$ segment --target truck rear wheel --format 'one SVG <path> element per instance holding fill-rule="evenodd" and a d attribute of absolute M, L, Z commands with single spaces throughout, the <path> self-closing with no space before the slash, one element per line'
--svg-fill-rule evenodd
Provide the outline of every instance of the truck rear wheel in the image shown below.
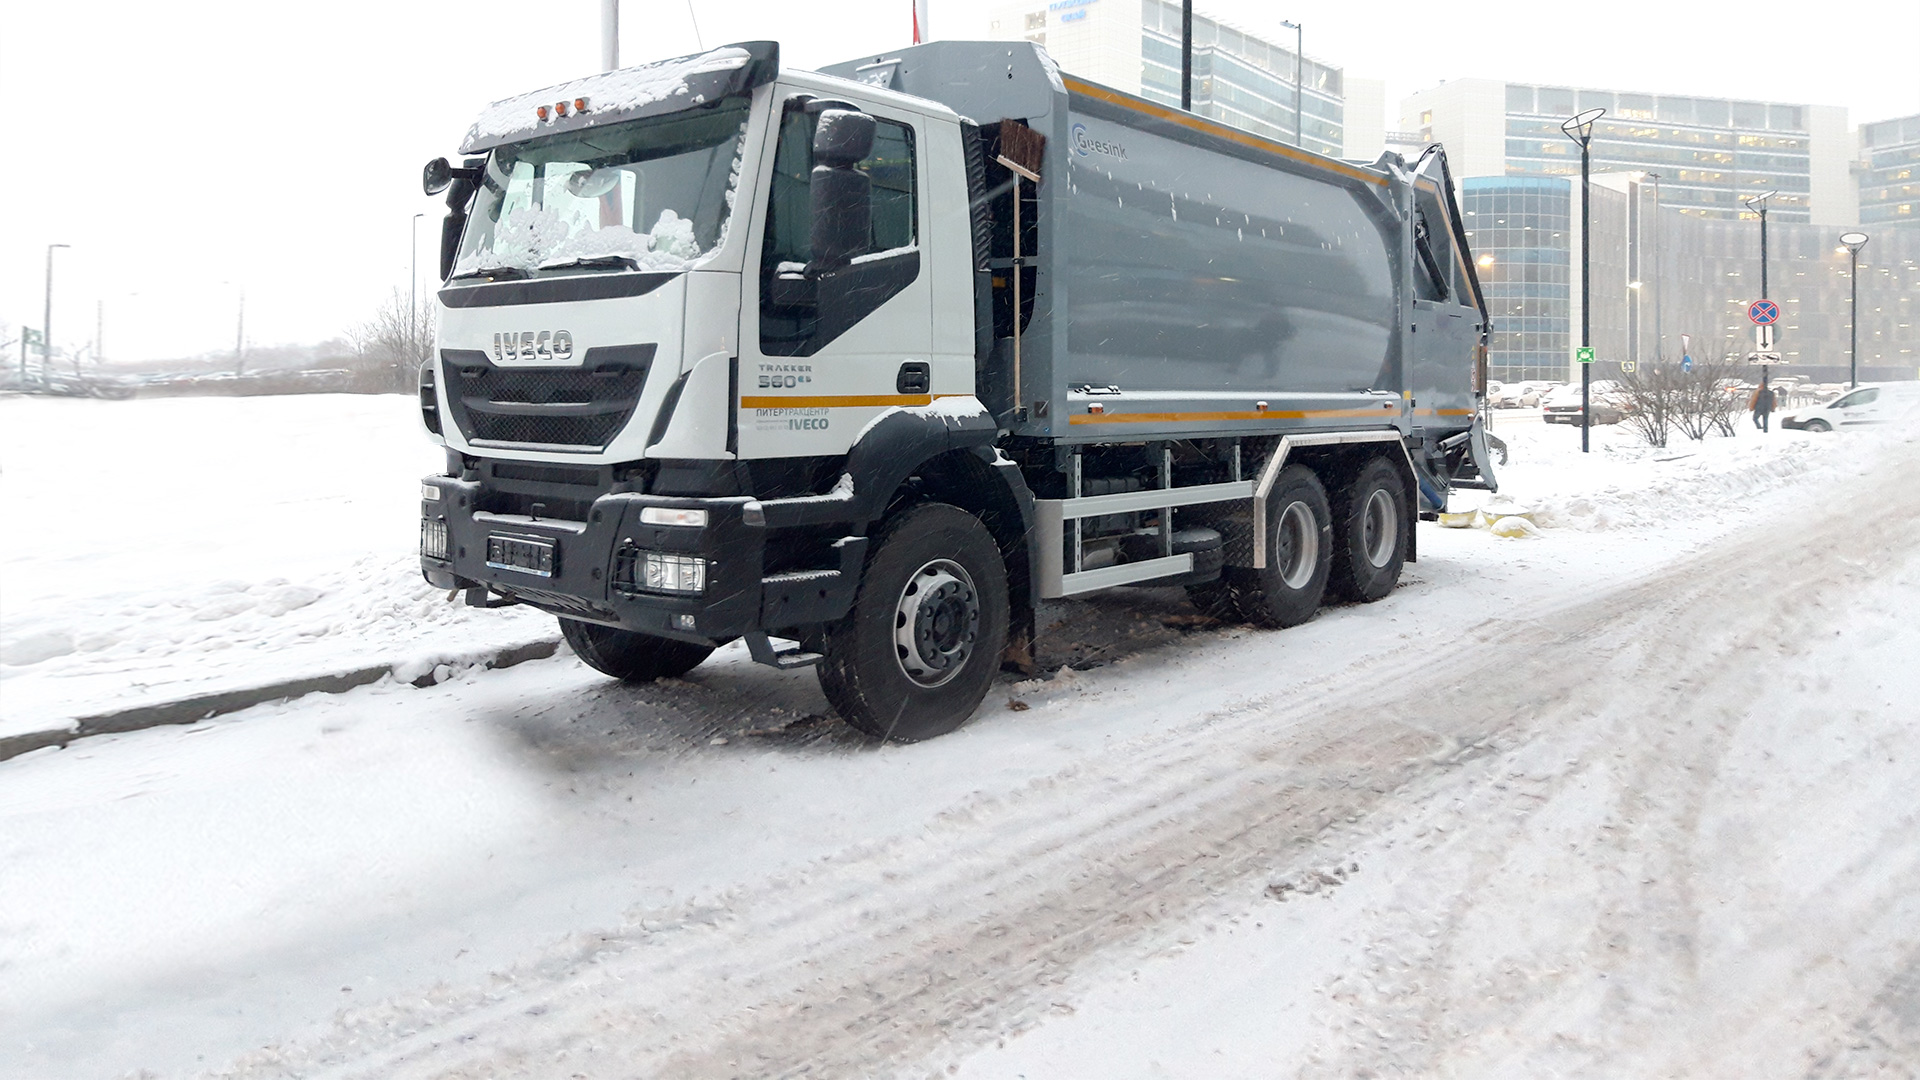
<path fill-rule="evenodd" d="M 1373 602 L 1386 596 L 1396 585 L 1403 569 L 1412 521 L 1406 484 L 1401 474 L 1387 459 L 1376 456 L 1364 463 L 1335 501 L 1335 538 L 1329 589 L 1337 596 L 1360 602 Z"/>
<path fill-rule="evenodd" d="M 875 737 L 905 742 L 920 741 L 953 731 L 969 719 L 985 696 L 998 669 L 1008 628 L 1008 589 L 1005 569 L 995 541 L 977 517 L 948 504 L 926 503 L 908 509 L 884 527 L 868 560 L 856 600 L 846 617 L 828 628 L 818 676 L 825 695 L 850 726 Z"/>
<path fill-rule="evenodd" d="M 1266 566 L 1260 569 L 1228 568 L 1222 580 L 1232 589 L 1234 607 L 1250 622 L 1269 627 L 1289 627 L 1309 620 L 1320 606 L 1326 590 L 1333 548 L 1330 509 L 1323 485 L 1310 468 L 1298 463 L 1285 467 L 1278 476 L 1267 505 Z"/>
<path fill-rule="evenodd" d="M 699 665 L 714 651 L 714 646 L 693 644 L 561 617 L 559 621 L 563 637 L 575 653 L 588 665 L 601 673 L 630 682 L 643 682 L 679 676 Z"/>

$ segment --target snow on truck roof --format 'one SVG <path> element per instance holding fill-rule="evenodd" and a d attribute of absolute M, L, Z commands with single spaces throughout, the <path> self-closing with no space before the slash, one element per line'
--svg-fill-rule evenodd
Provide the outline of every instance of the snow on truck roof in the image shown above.
<path fill-rule="evenodd" d="M 733 44 L 695 54 L 595 74 L 498 101 L 487 107 L 469 130 L 460 150 L 464 154 L 477 153 L 533 135 L 579 130 L 683 109 L 748 90 L 771 80 L 778 69 L 778 45 L 761 41 Z"/>

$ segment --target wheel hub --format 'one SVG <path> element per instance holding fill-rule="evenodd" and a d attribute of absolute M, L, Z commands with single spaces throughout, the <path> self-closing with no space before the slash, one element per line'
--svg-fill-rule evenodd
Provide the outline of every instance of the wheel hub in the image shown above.
<path fill-rule="evenodd" d="M 1312 511 L 1304 502 L 1296 501 L 1287 506 L 1280 516 L 1277 541 L 1280 575 L 1287 588 L 1296 590 L 1304 588 L 1312 578 L 1318 564 L 1319 535 Z"/>
<path fill-rule="evenodd" d="M 977 592 L 965 569 L 951 560 L 940 559 L 928 562 L 907 579 L 897 606 L 894 633 L 897 659 L 904 674 L 920 687 L 937 687 L 952 679 L 966 664 L 975 645 L 980 619 L 980 605 Z"/>
<path fill-rule="evenodd" d="M 1384 489 L 1377 488 L 1370 493 L 1365 508 L 1362 525 L 1362 546 L 1369 563 L 1376 568 L 1384 568 L 1390 563 L 1397 544 L 1398 532 L 1398 510 L 1389 492 Z"/>

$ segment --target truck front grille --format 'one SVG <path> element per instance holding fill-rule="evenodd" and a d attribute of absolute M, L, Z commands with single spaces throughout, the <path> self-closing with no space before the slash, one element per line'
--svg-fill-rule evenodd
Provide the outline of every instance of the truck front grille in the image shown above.
<path fill-rule="evenodd" d="M 589 348 L 580 367 L 498 367 L 478 350 L 441 350 L 449 411 L 462 434 L 473 445 L 596 451 L 604 448 L 625 426 L 637 405 L 656 347 L 650 344 Z"/>

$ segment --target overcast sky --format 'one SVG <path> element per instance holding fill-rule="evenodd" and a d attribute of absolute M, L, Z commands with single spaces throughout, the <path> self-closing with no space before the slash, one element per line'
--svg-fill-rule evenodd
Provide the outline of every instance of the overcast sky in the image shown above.
<path fill-rule="evenodd" d="M 90 342 L 102 304 L 106 356 L 128 360 L 232 348 L 242 290 L 250 344 L 307 343 L 340 334 L 409 280 L 412 215 L 420 213 L 421 288 L 429 288 L 441 203 L 420 195 L 419 165 L 453 150 L 474 116 L 487 102 L 589 72 L 597 65 L 597 0 L 238 2 L 202 1 L 14 3 L 0 4 L 0 100 L 11 129 L 0 177 L 0 324 L 40 323 L 46 243 L 72 244 L 56 256 L 54 336 L 65 347 Z M 1215 0 L 1199 9 L 1279 39 L 1281 18 L 1304 22 L 1308 54 L 1388 83 L 1390 128 L 1401 95 L 1445 79 L 1472 77 L 1842 105 L 1855 123 L 1920 112 L 1920 2 L 1703 4 L 1494 2 L 1438 3 Z M 910 0 L 693 0 L 705 45 L 765 37 L 782 41 L 784 62 L 807 67 L 900 46 L 910 39 Z M 697 42 L 687 0 L 624 0 L 622 58 L 628 62 L 692 52 Z M 935 37 L 984 37 L 991 4 L 932 0 L 931 29 Z"/>

